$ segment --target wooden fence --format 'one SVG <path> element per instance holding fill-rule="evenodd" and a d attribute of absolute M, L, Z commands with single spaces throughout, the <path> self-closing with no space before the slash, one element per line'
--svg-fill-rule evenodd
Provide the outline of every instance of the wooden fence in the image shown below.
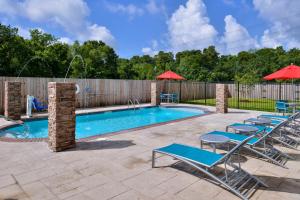
<path fill-rule="evenodd" d="M 150 90 L 151 80 L 145 80 L 142 81 L 138 80 L 122 80 L 100 79 L 66 79 L 66 82 L 75 82 L 80 86 L 80 91 L 77 95 L 77 107 L 83 108 L 84 107 L 95 107 L 113 105 L 118 105 L 127 104 L 128 99 L 138 98 L 141 103 L 150 102 Z M 62 82 L 65 80 L 61 78 L 40 78 L 22 77 L 17 80 L 22 82 L 22 109 L 25 110 L 26 106 L 26 95 L 32 95 L 36 97 L 43 102 L 47 102 L 48 94 L 48 87 L 47 89 L 48 82 Z M 4 107 L 4 81 L 13 81 L 17 79 L 14 77 L 0 77 L 0 112 L 3 113 Z"/>
<path fill-rule="evenodd" d="M 300 98 L 300 85 L 298 84 L 284 83 L 281 84 L 277 83 L 266 83 L 262 84 L 247 85 L 243 84 L 228 84 L 229 88 L 229 91 L 232 97 L 236 97 L 239 96 L 240 98 L 259 99 L 269 99 L 276 100 L 280 99 L 285 100 L 299 100 Z"/>
<path fill-rule="evenodd" d="M 77 95 L 77 107 L 82 108 L 115 105 L 123 105 L 128 103 L 128 99 L 132 99 L 137 98 L 142 103 L 150 102 L 151 96 L 150 88 L 151 86 L 151 80 L 129 80 L 95 79 L 66 79 L 66 82 L 75 82 L 80 86 L 80 91 Z M 174 81 L 161 81 L 161 88 L 164 93 L 165 92 L 181 94 L 181 100 L 199 99 L 206 98 L 214 98 L 215 94 L 215 84 L 211 84 L 200 82 L 192 82 L 186 81 L 182 82 Z M 18 81 L 22 82 L 22 109 L 25 110 L 26 106 L 26 95 L 33 95 L 43 102 L 47 102 L 48 94 L 47 88 L 48 82 L 63 82 L 64 78 L 47 78 L 25 77 L 20 77 Z M 16 81 L 17 77 L 0 77 L 0 113 L 3 113 L 4 109 L 4 81 Z"/>
<path fill-rule="evenodd" d="M 77 96 L 77 107 L 94 107 L 114 105 L 123 105 L 128 103 L 128 99 L 132 99 L 137 98 L 142 103 L 150 102 L 151 94 L 150 90 L 151 84 L 151 80 L 123 80 L 101 79 L 66 79 L 66 82 L 76 82 L 79 86 L 81 91 Z M 284 84 L 256 84 L 251 86 L 239 84 L 229 83 L 229 92 L 232 97 L 249 98 L 283 99 L 287 100 L 300 99 L 300 85 Z M 189 81 L 162 81 L 161 90 L 166 93 L 176 93 L 181 96 L 181 101 L 201 99 L 213 99 L 216 95 L 216 83 L 195 82 Z M 47 89 L 48 82 L 62 82 L 65 80 L 61 78 L 43 78 L 21 77 L 17 80 L 22 82 L 22 109 L 25 110 L 26 106 L 26 95 L 33 95 L 43 102 L 47 102 L 47 98 L 48 94 Z M 16 81 L 17 77 L 0 77 L 0 113 L 3 113 L 4 107 L 4 81 Z"/>

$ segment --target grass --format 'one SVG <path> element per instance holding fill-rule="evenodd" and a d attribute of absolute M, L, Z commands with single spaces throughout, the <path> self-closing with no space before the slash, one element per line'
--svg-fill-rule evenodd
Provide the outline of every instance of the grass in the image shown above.
<path fill-rule="evenodd" d="M 277 100 L 268 99 L 260 98 L 262 99 L 256 98 L 258 99 L 246 99 L 244 98 L 240 99 L 239 103 L 238 104 L 237 98 L 229 98 L 228 100 L 229 108 L 236 108 L 248 110 L 252 110 L 267 111 L 274 112 L 275 110 L 275 101 Z M 215 106 L 215 99 L 206 99 L 206 101 L 205 103 L 205 99 L 201 99 L 197 100 L 193 100 L 183 102 L 185 103 L 196 104 L 204 105 Z"/>

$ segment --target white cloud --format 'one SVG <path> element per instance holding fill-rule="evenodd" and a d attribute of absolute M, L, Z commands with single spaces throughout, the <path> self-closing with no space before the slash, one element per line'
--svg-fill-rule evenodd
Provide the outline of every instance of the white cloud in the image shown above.
<path fill-rule="evenodd" d="M 71 39 L 67 37 L 62 37 L 57 40 L 60 41 L 62 43 L 68 44 L 72 44 L 73 43 L 72 39 Z"/>
<path fill-rule="evenodd" d="M 20 1 L 19 3 L 13 0 L 0 0 L 0 13 L 6 14 L 7 15 L 12 16 L 16 14 L 17 14 L 17 10 L 16 7 L 19 7 Z M 14 5 L 15 3 L 15 7 Z"/>
<path fill-rule="evenodd" d="M 167 16 L 167 13 L 165 5 L 163 3 L 159 4 L 158 4 L 156 0 L 148 0 L 148 2 L 145 7 L 146 7 L 146 10 L 151 14 L 164 14 L 162 15 Z"/>
<path fill-rule="evenodd" d="M 27 0 L 23 1 L 17 0 L 0 0 L 0 5 L 4 5 L 4 7 L 0 7 L 0 13 L 3 13 L 16 16 L 16 15 L 20 16 L 25 17 L 34 22 L 52 22 L 61 26 L 68 31 L 76 31 L 80 29 L 85 22 L 85 17 L 89 14 L 89 10 L 87 4 L 82 0 L 47 0 L 42 2 L 39 0 Z"/>
<path fill-rule="evenodd" d="M 104 41 L 108 44 L 112 46 L 115 46 L 115 40 L 113 36 L 109 30 L 106 27 L 97 25 L 98 24 L 95 24 L 88 26 L 87 31 L 83 36 L 82 40 L 100 40 Z"/>
<path fill-rule="evenodd" d="M 150 14 L 151 13 L 154 14 L 160 12 L 160 8 L 157 4 L 155 0 L 149 0 L 147 4 L 146 3 L 146 8 Z"/>
<path fill-rule="evenodd" d="M 230 53 L 235 54 L 241 51 L 246 50 L 257 48 L 259 48 L 259 45 L 256 39 L 252 38 L 245 27 L 244 27 L 237 22 L 235 18 L 230 15 L 227 15 L 224 20 L 225 22 L 225 30 L 224 35 L 221 39 L 221 41 L 225 46 L 225 52 L 223 53 Z"/>
<path fill-rule="evenodd" d="M 40 0 L 0 0 L 0 13 L 4 14 L 11 17 L 22 17 L 28 19 L 33 22 L 42 23 L 49 23 L 60 26 L 68 33 L 73 37 L 81 41 L 88 39 L 94 39 L 101 40 L 106 43 L 110 44 L 114 44 L 114 38 L 110 31 L 106 27 L 95 24 L 91 25 L 91 23 L 86 19 L 89 14 L 89 9 L 87 3 L 83 0 L 43 0 L 43 2 Z"/>
<path fill-rule="evenodd" d="M 264 19 L 271 24 L 271 27 L 265 30 L 261 40 L 262 45 L 268 47 L 275 47 L 281 45 L 287 48 L 299 47 L 300 41 L 300 28 L 299 24 L 300 18 L 300 1 L 298 0 L 253 0 L 254 7 L 258 11 L 260 16 Z"/>
<path fill-rule="evenodd" d="M 119 3 L 118 4 L 107 2 L 105 2 L 105 4 L 109 11 L 116 13 L 124 13 L 130 16 L 131 20 L 132 19 L 136 16 L 140 16 L 144 14 L 144 10 L 141 8 L 133 4 L 124 5 Z"/>
<path fill-rule="evenodd" d="M 192 49 L 202 49 L 210 45 L 215 44 L 217 37 L 217 32 L 215 28 L 211 25 L 206 13 L 206 7 L 202 0 L 188 0 L 185 6 L 181 5 L 172 15 L 168 22 L 167 21 L 170 40 L 171 50 L 175 51 L 175 52 L 183 50 Z"/>
<path fill-rule="evenodd" d="M 144 55 L 148 55 L 153 56 L 157 54 L 158 54 L 159 51 L 157 49 L 159 45 L 157 40 L 152 40 L 151 43 L 151 47 L 146 47 L 142 48 L 142 52 Z"/>
<path fill-rule="evenodd" d="M 163 3 L 159 4 L 158 4 L 156 0 L 147 0 L 149 1 L 145 4 L 140 6 L 130 3 L 132 4 L 128 4 L 114 3 L 108 1 L 104 1 L 106 8 L 110 11 L 114 13 L 122 13 L 128 15 L 131 20 L 136 17 L 144 15 L 145 13 L 156 14 L 162 14 L 165 16 L 167 16 L 165 5 Z"/>
<path fill-rule="evenodd" d="M 24 38 L 29 39 L 30 37 L 30 33 L 29 29 L 24 28 L 20 26 L 17 26 L 18 30 L 18 35 L 22 36 Z"/>

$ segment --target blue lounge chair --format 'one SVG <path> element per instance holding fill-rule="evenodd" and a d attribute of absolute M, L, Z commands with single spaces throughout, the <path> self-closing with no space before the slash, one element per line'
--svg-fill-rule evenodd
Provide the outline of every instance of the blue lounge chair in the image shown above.
<path fill-rule="evenodd" d="M 291 130 L 287 129 L 288 132 L 297 137 L 300 137 L 300 121 L 298 119 L 300 116 L 300 112 L 297 112 L 292 115 L 288 116 L 275 115 L 269 114 L 267 114 L 259 115 L 258 118 L 266 118 L 278 121 L 284 121 L 288 122 L 284 125 Z"/>
<path fill-rule="evenodd" d="M 240 161 L 237 166 L 230 159 L 233 154 L 237 152 L 238 153 L 240 148 L 253 138 L 251 135 L 241 142 L 225 154 L 219 154 L 208 151 L 198 148 L 180 144 L 173 143 L 173 144 L 160 148 L 153 150 L 152 157 L 152 168 L 156 167 L 155 165 L 156 155 L 157 153 L 165 155 L 170 156 L 200 171 L 207 175 L 215 181 L 242 199 L 248 199 L 250 195 L 252 195 L 260 186 L 269 187 L 260 180 L 254 176 L 250 174 L 241 168 Z M 223 173 L 218 172 L 216 173 L 212 171 L 212 169 L 224 163 Z M 231 169 L 230 171 L 227 169 L 228 165 Z"/>
<path fill-rule="evenodd" d="M 270 124 L 266 124 L 266 125 L 271 126 L 275 126 L 279 124 L 283 121 L 285 120 L 278 119 L 274 119 L 270 118 L 268 119 L 272 122 Z M 246 120 L 244 120 L 244 124 L 245 123 L 255 124 L 255 120 L 258 118 L 250 118 Z M 254 120 L 254 122 L 250 121 L 253 120 Z M 261 118 L 259 119 L 263 119 L 265 118 Z"/>
<path fill-rule="evenodd" d="M 267 114 L 263 114 L 258 116 L 258 118 L 267 118 L 277 120 L 281 120 L 285 121 L 287 120 L 292 121 L 300 117 L 300 112 L 297 112 L 292 115 L 283 115 Z"/>
<path fill-rule="evenodd" d="M 256 133 L 256 134 L 261 133 L 266 133 L 270 132 L 272 133 L 268 134 L 268 138 L 269 138 L 285 146 L 293 149 L 298 150 L 297 148 L 299 144 L 299 142 L 295 139 L 289 136 L 283 128 L 286 124 L 287 123 L 286 121 L 282 121 L 281 123 L 274 127 L 269 127 L 261 125 L 246 124 L 240 123 L 235 123 L 227 126 L 226 129 L 226 133 L 227 131 L 235 126 L 253 126 L 259 129 L 258 130 Z"/>
<path fill-rule="evenodd" d="M 298 119 L 300 116 L 300 112 L 297 112 L 292 115 L 288 116 L 284 116 L 268 114 L 260 115 L 256 118 L 263 118 L 270 119 L 272 123 L 271 122 L 271 126 L 275 126 L 279 124 L 283 121 L 285 122 L 284 127 L 286 132 L 296 137 L 300 138 L 300 122 Z M 245 121 L 244 122 L 245 124 Z"/>
<path fill-rule="evenodd" d="M 48 106 L 45 104 L 41 102 L 39 102 L 37 98 L 34 98 L 32 102 L 33 102 L 33 108 L 37 111 L 43 111 L 48 109 Z"/>
<path fill-rule="evenodd" d="M 266 139 L 271 132 L 267 132 L 265 133 L 257 134 L 251 139 L 243 146 L 244 148 L 260 157 L 262 157 L 268 161 L 272 162 L 272 163 L 282 167 L 287 168 L 285 165 L 289 158 L 290 159 L 295 159 L 287 154 L 286 154 L 275 148 L 274 148 L 272 144 L 268 144 L 266 143 Z M 239 143 L 247 138 L 248 136 L 233 133 L 229 132 L 217 131 L 213 131 L 206 134 L 215 134 L 225 136 L 229 138 L 231 142 L 236 144 Z"/>

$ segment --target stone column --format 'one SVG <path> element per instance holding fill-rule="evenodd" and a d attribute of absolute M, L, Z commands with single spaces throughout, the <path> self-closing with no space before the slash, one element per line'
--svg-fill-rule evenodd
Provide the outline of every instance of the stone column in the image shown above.
<path fill-rule="evenodd" d="M 5 81 L 5 88 L 4 107 L 4 115 L 8 118 L 15 120 L 19 120 L 21 117 L 21 97 L 22 99 L 21 91 L 21 82 L 15 82 Z"/>
<path fill-rule="evenodd" d="M 75 89 L 76 91 L 75 83 L 68 83 L 48 82 L 48 102 L 49 100 L 48 111 L 49 115 L 48 120 L 48 138 L 49 136 L 48 145 L 52 151 L 57 152 L 65 150 L 71 148 L 75 147 L 75 110 L 76 100 Z"/>
<path fill-rule="evenodd" d="M 228 111 L 228 85 L 224 84 L 216 84 L 216 112 L 221 113 L 227 113 Z"/>
<path fill-rule="evenodd" d="M 151 104 L 152 106 L 156 106 L 160 105 L 160 86 L 158 82 L 154 81 L 152 82 L 151 83 Z"/>

